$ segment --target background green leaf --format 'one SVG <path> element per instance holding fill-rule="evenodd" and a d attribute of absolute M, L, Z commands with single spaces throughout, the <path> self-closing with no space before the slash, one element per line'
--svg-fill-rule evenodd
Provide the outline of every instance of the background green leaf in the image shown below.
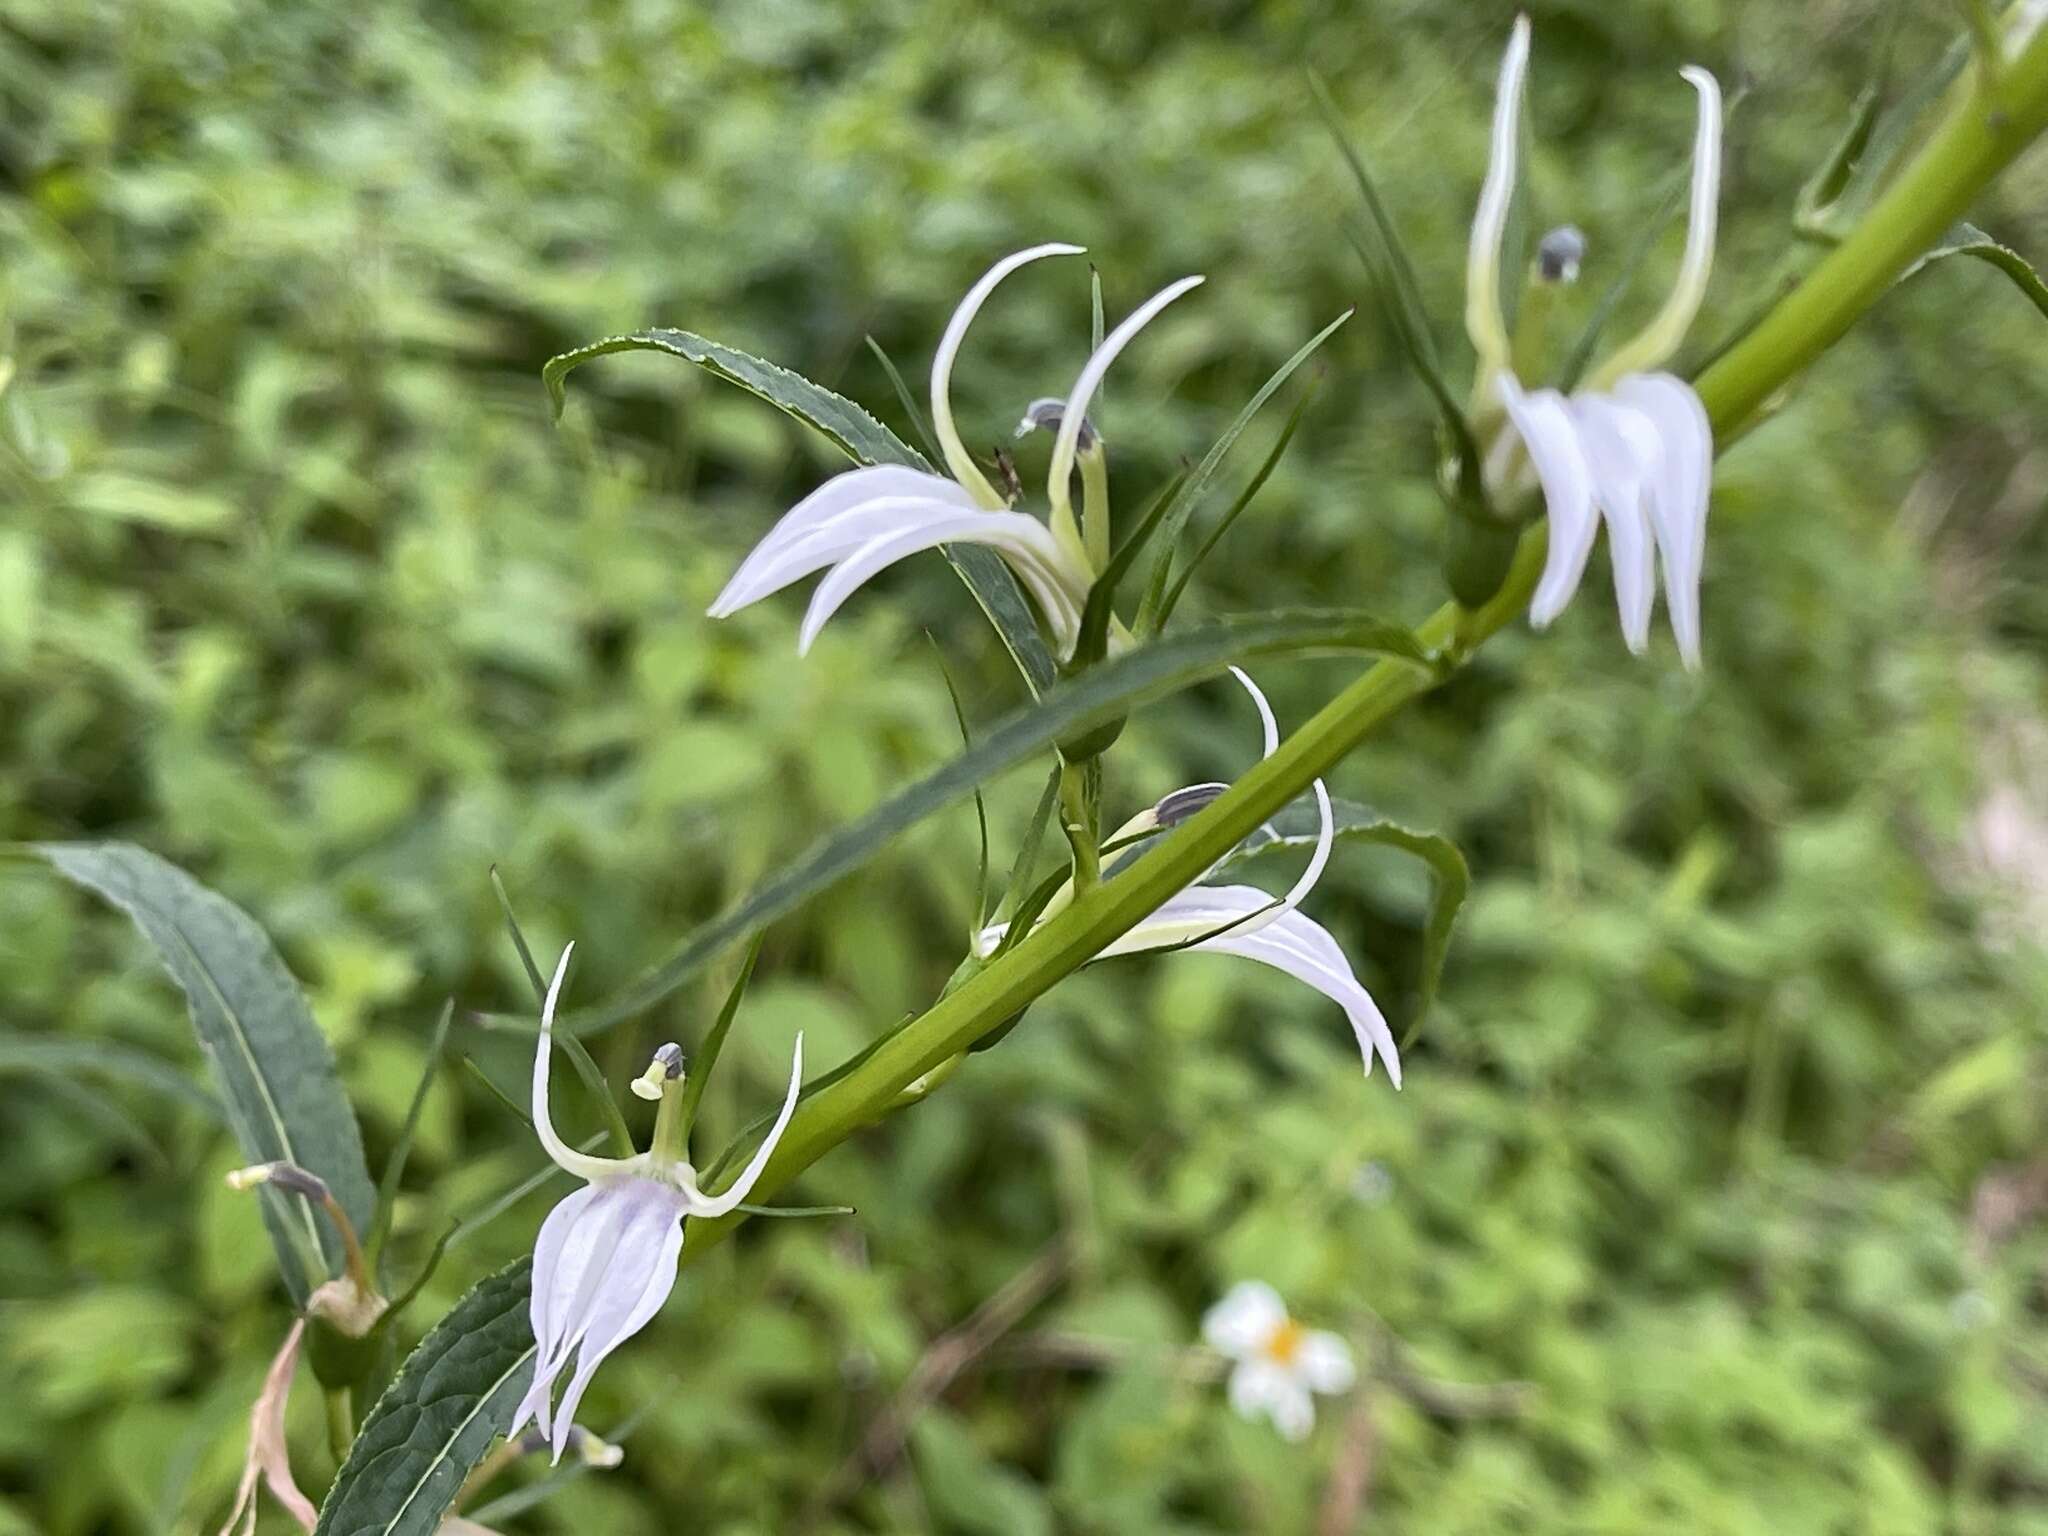
<path fill-rule="evenodd" d="M 1237 663 L 1261 657 L 1320 652 L 1379 654 L 1428 665 L 1410 630 L 1350 609 L 1275 613 L 1215 620 L 1133 649 L 1068 680 L 987 730 L 970 750 L 900 791 L 851 825 L 828 837 L 782 872 L 763 883 L 726 914 L 694 931 L 670 956 L 619 997 L 565 1017 L 561 1027 L 586 1033 L 611 1027 L 661 1001 L 717 952 L 853 872 L 889 840 L 992 778 L 1088 726 L 1102 723 Z"/>

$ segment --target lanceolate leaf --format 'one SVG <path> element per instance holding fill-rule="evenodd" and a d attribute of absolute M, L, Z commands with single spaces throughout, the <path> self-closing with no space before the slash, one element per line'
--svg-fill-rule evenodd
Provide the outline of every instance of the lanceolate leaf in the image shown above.
<path fill-rule="evenodd" d="M 433 1536 L 470 1471 L 509 1425 L 517 1404 L 531 1382 L 535 1344 L 529 1317 L 530 1260 L 523 1258 L 475 1285 L 415 1348 L 367 1416 L 321 1508 L 315 1536 Z"/>
<path fill-rule="evenodd" d="M 2048 285 L 2037 271 L 2017 252 L 1970 223 L 1955 225 L 1936 247 L 1924 254 L 1901 274 L 1899 281 L 1903 282 L 1933 263 L 1954 256 L 1971 256 L 2001 270 L 2037 309 L 2048 319 Z"/>
<path fill-rule="evenodd" d="M 192 1023 L 204 1049 L 243 1154 L 251 1162 L 289 1160 L 323 1178 L 360 1233 L 369 1229 L 375 1198 L 356 1122 L 341 1088 L 331 1053 L 299 988 L 262 930 L 246 913 L 169 863 L 132 844 L 108 843 L 39 844 L 35 850 L 63 875 L 123 910 L 150 941 L 188 1001 Z M 299 1301 L 343 1264 L 339 1238 L 302 1200 L 265 1189 L 263 1207 L 288 1288 Z M 324 1256 L 326 1272 L 309 1274 L 305 1263 L 312 1253 Z"/>
<path fill-rule="evenodd" d="M 1238 439 L 1277 390 L 1354 312 L 1348 309 L 1311 338 L 1280 366 L 1244 407 L 1180 487 L 1167 508 L 1158 532 L 1159 548 L 1136 626 L 1142 635 L 1158 628 L 1163 619 L 1162 609 L 1178 540 L 1200 497 Z"/>
<path fill-rule="evenodd" d="M 563 1027 L 587 1032 L 615 1025 L 666 997 L 713 955 L 857 869 L 883 844 L 993 777 L 1078 732 L 1223 670 L 1230 664 L 1260 657 L 1317 652 L 1372 652 L 1429 666 L 1429 659 L 1410 631 L 1354 610 L 1286 610 L 1213 621 L 1125 653 L 1057 685 L 1044 698 L 1021 708 L 988 730 L 972 749 L 884 802 L 858 821 L 829 836 L 723 916 L 695 930 L 671 956 L 621 995 L 564 1021 Z"/>
<path fill-rule="evenodd" d="M 857 404 L 789 370 L 683 330 L 663 328 L 604 338 L 549 359 L 541 375 L 557 416 L 564 405 L 566 374 L 593 358 L 624 351 L 656 351 L 683 358 L 743 388 L 818 431 L 861 465 L 894 464 L 930 471 L 931 464 Z M 1053 683 L 1057 669 L 1026 599 L 1001 557 L 982 545 L 942 546 L 943 553 L 997 629 L 1035 695 L 1042 693 Z"/>
<path fill-rule="evenodd" d="M 1442 835 L 1419 831 L 1390 820 L 1369 806 L 1339 798 L 1333 802 L 1337 838 L 1391 846 L 1423 861 L 1431 872 L 1432 892 L 1423 938 L 1423 961 L 1416 1012 L 1407 1027 L 1405 1045 L 1418 1033 L 1438 988 L 1455 922 L 1470 885 L 1469 867 L 1456 845 Z M 1319 818 L 1314 799 L 1303 795 L 1277 814 L 1218 864 L 1218 871 L 1277 848 L 1311 848 L 1317 840 Z"/>

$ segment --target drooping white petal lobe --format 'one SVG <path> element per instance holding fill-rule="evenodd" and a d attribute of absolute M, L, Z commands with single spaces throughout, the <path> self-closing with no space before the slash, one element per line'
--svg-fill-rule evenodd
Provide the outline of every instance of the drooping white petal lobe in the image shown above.
<path fill-rule="evenodd" d="M 536 1378 L 551 1377 L 567 1351 L 567 1328 L 557 1323 L 574 1313 L 587 1282 L 593 1288 L 614 1242 L 616 1211 L 598 1210 L 593 1221 L 585 1221 L 604 1185 L 588 1184 L 560 1200 L 544 1221 L 536 1241 L 530 1286 L 529 1315 L 537 1347 Z M 545 1433 L 549 1427 L 545 1391 L 534 1404 L 531 1390 L 521 1406 L 521 1424 L 530 1403 Z"/>
<path fill-rule="evenodd" d="M 1664 586 L 1672 629 L 1684 664 L 1694 670 L 1701 665 L 1701 627 L 1699 598 L 1712 471 L 1713 449 L 1710 417 L 1695 390 L 1671 374 L 1632 375 L 1619 381 L 1615 393 L 1620 402 L 1641 412 L 1652 423 L 1661 449 L 1651 485 L 1650 508 L 1663 562 Z"/>
<path fill-rule="evenodd" d="M 1687 66 L 1679 73 L 1698 92 L 1698 115 L 1694 145 L 1686 243 L 1677 278 L 1664 306 L 1639 333 L 1616 349 L 1594 374 L 1590 385 L 1603 390 L 1625 375 L 1655 369 L 1675 352 L 1694 320 L 1707 288 L 1715 250 L 1721 165 L 1722 97 L 1716 78 L 1698 66 Z"/>
<path fill-rule="evenodd" d="M 1070 478 L 1087 409 L 1107 369 L 1125 346 L 1169 304 L 1204 281 L 1200 276 L 1187 276 L 1154 295 L 1109 333 L 1084 365 L 1066 399 L 1049 469 L 1048 494 L 1055 510 L 1068 505 Z"/>
<path fill-rule="evenodd" d="M 554 1019 L 574 947 L 573 942 L 564 948 L 546 995 L 537 1044 L 531 1096 L 531 1112 L 537 1136 L 550 1159 L 565 1170 L 587 1181 L 618 1173 L 626 1165 L 619 1161 L 582 1154 L 567 1145 L 552 1125 L 549 1103 L 550 1062 Z"/>
<path fill-rule="evenodd" d="M 728 1213 L 747 1199 L 786 1129 L 800 1096 L 803 1058 L 802 1035 L 798 1034 L 795 1044 L 790 1080 L 785 1098 L 777 1117 L 757 1151 L 730 1188 L 713 1198 L 695 1191 L 694 1183 L 684 1192 L 690 1214 L 703 1217 L 717 1217 Z"/>
<path fill-rule="evenodd" d="M 1524 394 L 1509 373 L 1501 372 L 1495 381 L 1513 428 L 1520 437 L 1541 484 L 1550 525 L 1545 567 L 1531 602 L 1530 619 L 1535 628 L 1544 628 L 1558 616 L 1577 590 L 1597 531 L 1591 475 L 1569 403 L 1558 391 L 1545 389 Z"/>
<path fill-rule="evenodd" d="M 921 511 L 893 530 L 875 537 L 841 560 L 818 586 L 799 633 L 799 654 L 806 653 L 827 621 L 858 588 L 884 568 L 908 556 L 947 542 L 978 543 L 995 547 L 1041 605 L 1063 651 L 1071 649 L 1074 635 L 1066 632 L 1070 619 L 1077 629 L 1079 613 L 1064 575 L 1067 566 L 1053 537 L 1044 525 L 1023 512 Z"/>
<path fill-rule="evenodd" d="M 920 498 L 963 509 L 977 505 L 961 485 L 942 476 L 897 465 L 878 465 L 854 469 L 833 477 L 786 513 L 745 559 L 708 610 L 711 617 L 723 617 L 798 578 L 793 574 L 772 585 L 762 585 L 764 568 L 776 562 L 814 530 L 859 507 L 887 498 Z"/>
<path fill-rule="evenodd" d="M 1212 1347 L 1236 1358 L 1259 1350 L 1289 1320 L 1285 1304 L 1273 1286 L 1257 1279 L 1238 1282 L 1204 1314 L 1201 1326 L 1203 1339 Z"/>
<path fill-rule="evenodd" d="M 721 596 L 722 606 L 710 616 L 722 617 L 833 564 L 880 537 L 934 520 L 982 516 L 978 509 L 952 501 L 923 496 L 880 496 L 851 506 L 768 548 L 765 544 L 755 552 L 766 556 L 742 577 L 737 575 Z"/>
<path fill-rule="evenodd" d="M 584 1316 L 575 1372 L 556 1409 L 550 1437 L 554 1461 L 558 1463 L 568 1443 L 580 1401 L 595 1372 L 609 1354 L 652 1321 L 674 1288 L 683 1236 L 681 1192 L 652 1180 L 630 1180 L 629 1197 L 635 1202 L 608 1267 L 606 1283 Z"/>
<path fill-rule="evenodd" d="M 951 318 L 934 355 L 931 378 L 931 409 L 935 431 L 953 478 L 966 487 L 982 507 L 993 510 L 1005 504 L 984 476 L 963 445 L 956 428 L 949 395 L 951 371 L 967 330 L 979 309 L 1002 280 L 1022 266 L 1050 256 L 1084 254 L 1084 247 L 1060 243 L 1045 243 L 1013 254 L 996 263 L 973 285 Z"/>
<path fill-rule="evenodd" d="M 1516 184 L 1521 109 L 1530 45 L 1530 26 L 1526 16 L 1517 16 L 1501 67 L 1491 130 L 1489 163 L 1469 239 L 1465 325 L 1478 357 L 1477 377 L 1487 379 L 1508 365 L 1511 350 L 1500 300 L 1499 266 L 1505 230 Z"/>
<path fill-rule="evenodd" d="M 1306 983 L 1342 1007 L 1353 1028 L 1368 1074 L 1375 1054 L 1385 1062 L 1396 1089 L 1402 1083 L 1398 1047 L 1383 1014 L 1353 972 L 1340 947 L 1326 929 L 1296 910 L 1268 915 L 1276 902 L 1267 892 L 1251 886 L 1197 886 L 1180 893 L 1102 951 L 1102 958 L 1186 945 L 1198 951 L 1228 954 L 1264 963 Z M 1262 927 L 1247 920 L 1265 917 Z"/>
<path fill-rule="evenodd" d="M 1654 547 L 1645 501 L 1648 475 L 1660 452 L 1654 427 L 1641 413 L 1598 396 L 1583 396 L 1572 402 L 1586 459 L 1592 473 L 1596 503 L 1606 525 L 1622 632 L 1630 651 L 1641 655 L 1646 648 L 1654 598 Z"/>

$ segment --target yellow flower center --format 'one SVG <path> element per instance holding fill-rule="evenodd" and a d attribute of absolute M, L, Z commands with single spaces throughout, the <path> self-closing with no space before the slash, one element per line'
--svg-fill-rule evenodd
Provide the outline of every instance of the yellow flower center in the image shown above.
<path fill-rule="evenodd" d="M 1274 1364 L 1284 1367 L 1293 1366 L 1299 1354 L 1307 1330 L 1290 1318 L 1279 1325 L 1265 1342 L 1263 1352 Z"/>

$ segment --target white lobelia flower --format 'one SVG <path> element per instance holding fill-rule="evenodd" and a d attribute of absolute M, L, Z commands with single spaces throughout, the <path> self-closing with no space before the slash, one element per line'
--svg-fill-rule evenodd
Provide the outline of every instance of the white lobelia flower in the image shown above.
<path fill-rule="evenodd" d="M 1320 812 L 1319 836 L 1306 869 L 1286 895 L 1277 898 L 1257 886 L 1194 884 L 1174 896 L 1098 954 L 1099 959 L 1151 951 L 1185 949 L 1238 956 L 1271 966 L 1316 989 L 1345 1009 L 1369 1075 L 1376 1052 L 1397 1090 L 1402 1082 L 1398 1048 L 1386 1020 L 1328 930 L 1297 910 L 1325 869 L 1335 836 L 1332 809 L 1326 788 L 1319 779 L 1312 787 Z M 1228 786 L 1202 783 L 1175 791 L 1116 830 L 1105 845 L 1112 851 L 1187 818 L 1216 798 Z M 1263 756 L 1270 757 L 1279 744 L 1277 724 L 1267 700 L 1247 674 L 1233 666 L 1231 672 L 1251 696 L 1263 724 Z M 983 930 L 978 948 L 984 956 L 994 952 L 1010 925 L 996 924 Z M 1072 901 L 1071 881 L 1050 900 L 1037 921 L 1046 922 Z"/>
<path fill-rule="evenodd" d="M 1713 258 L 1720 170 L 1721 94 L 1713 75 L 1693 65 L 1679 71 L 1699 97 L 1686 243 L 1676 284 L 1662 308 L 1643 330 L 1600 363 L 1569 397 L 1554 388 L 1526 389 L 1517 378 L 1499 295 L 1499 258 L 1515 182 L 1521 106 L 1530 42 L 1529 22 L 1519 17 L 1501 69 L 1491 139 L 1491 158 L 1472 229 L 1467 274 L 1466 326 L 1478 356 L 1476 405 L 1482 418 L 1506 415 L 1506 425 L 1487 456 L 1488 488 L 1505 497 L 1527 489 L 1522 477 L 1532 468 L 1548 510 L 1550 537 L 1546 563 L 1531 604 L 1530 621 L 1540 629 L 1556 618 L 1577 590 L 1601 521 L 1606 524 L 1623 635 L 1632 652 L 1645 650 L 1655 594 L 1655 560 L 1661 554 L 1665 594 L 1673 632 L 1686 667 L 1700 665 L 1699 590 L 1714 449 L 1708 413 L 1690 384 L 1659 368 L 1683 340 L 1704 295 Z M 1576 267 L 1576 253 L 1558 275 Z"/>
<path fill-rule="evenodd" d="M 1064 403 L 1048 479 L 1048 521 L 1011 509 L 971 458 L 956 427 L 948 393 L 952 366 L 975 314 L 1002 280 L 1022 266 L 1048 256 L 1082 254 L 1079 246 L 1049 242 L 999 260 L 972 288 L 952 316 L 933 359 L 930 410 L 948 474 L 891 465 L 867 466 L 838 474 L 787 512 L 740 566 L 708 611 L 722 618 L 820 570 L 830 570 L 816 590 L 799 633 L 799 653 L 807 652 L 822 627 L 853 592 L 889 564 L 941 544 L 984 543 L 1000 555 L 1039 609 L 1060 657 L 1071 654 L 1100 557 L 1092 560 L 1073 515 L 1069 483 L 1081 445 L 1087 405 L 1113 359 L 1162 309 L 1203 280 L 1185 277 L 1151 298 L 1109 334 L 1082 369 Z"/>
<path fill-rule="evenodd" d="M 577 1405 L 603 1358 L 652 1320 L 674 1287 L 685 1217 L 719 1217 L 738 1207 L 751 1191 L 794 1112 L 802 1076 L 802 1038 L 798 1035 L 786 1099 L 760 1147 L 730 1187 L 714 1197 L 702 1193 L 687 1157 L 686 1128 L 679 1123 L 683 1083 L 681 1051 L 673 1044 L 663 1046 L 639 1083 L 660 1100 L 651 1150 L 622 1160 L 585 1155 L 569 1147 L 553 1128 L 548 1106 L 553 1022 L 573 945 L 561 957 L 544 1003 L 532 1085 L 532 1118 L 542 1146 L 554 1163 L 587 1182 L 555 1207 L 541 1227 L 533 1257 L 530 1312 L 537 1349 L 534 1379 L 507 1433 L 514 1438 L 529 1420 L 537 1421 L 558 1462 L 570 1438 Z M 553 1403 L 553 1387 L 574 1354 L 577 1368 L 557 1407 Z"/>
<path fill-rule="evenodd" d="M 1202 1331 L 1205 1342 L 1234 1362 L 1227 1389 L 1232 1408 L 1245 1419 L 1267 1416 L 1286 1440 L 1302 1441 L 1314 1426 L 1313 1394 L 1334 1395 L 1349 1391 L 1357 1379 L 1350 1347 L 1337 1334 L 1307 1329 L 1291 1318 L 1278 1292 L 1262 1281 L 1243 1281 L 1234 1287 L 1203 1316 Z"/>

